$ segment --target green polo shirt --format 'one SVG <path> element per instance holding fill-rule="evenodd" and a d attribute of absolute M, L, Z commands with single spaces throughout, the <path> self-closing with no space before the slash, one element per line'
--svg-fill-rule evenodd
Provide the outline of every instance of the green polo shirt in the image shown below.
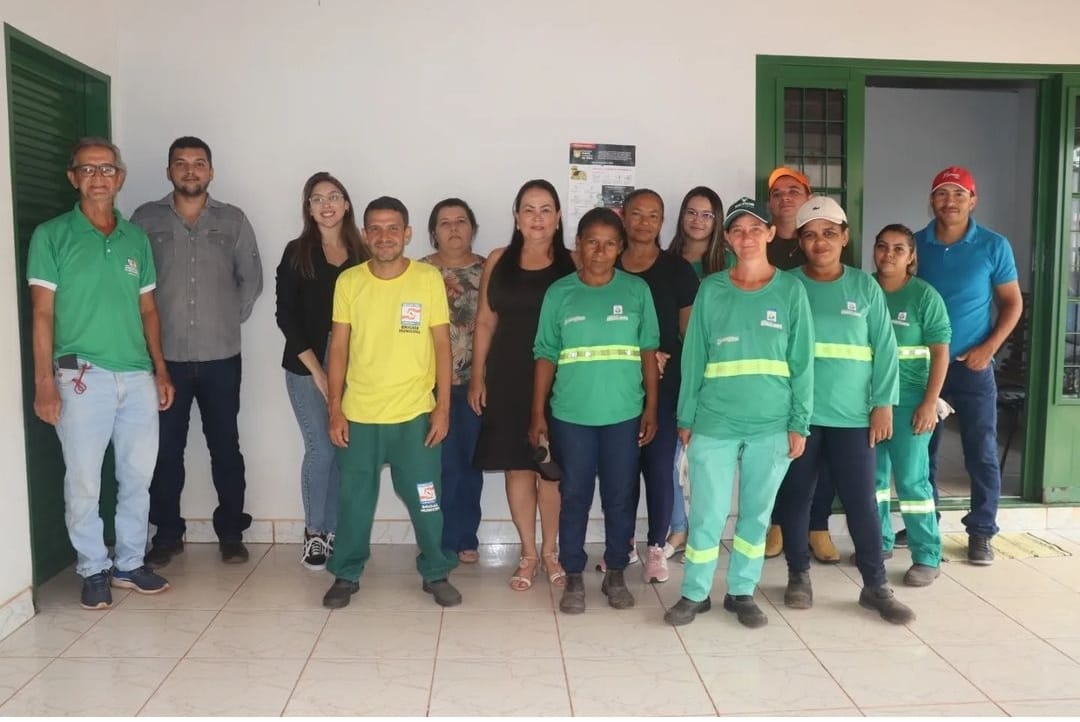
<path fill-rule="evenodd" d="M 39 225 L 32 234 L 27 269 L 27 282 L 55 291 L 53 358 L 74 354 L 95 366 L 115 372 L 152 370 L 139 307 L 139 295 L 153 291 L 156 285 L 156 276 L 148 238 L 142 230 L 127 221 L 114 209 L 117 226 L 107 237 L 94 227 L 76 204 L 73 210 Z"/>
<path fill-rule="evenodd" d="M 900 406 L 913 407 L 921 403 L 928 383 L 931 359 L 929 346 L 936 344 L 949 344 L 951 340 L 951 327 L 949 317 L 942 296 L 927 282 L 914 276 L 899 290 L 885 294 L 891 322 L 898 346 L 899 370 Z"/>
<path fill-rule="evenodd" d="M 643 409 L 644 393 L 640 352 L 658 349 L 659 328 L 651 291 L 645 281 L 616 269 L 613 279 L 603 286 L 589 286 L 582 282 L 577 273 L 561 278 L 550 286 L 543 300 L 534 347 L 534 358 L 548 360 L 557 366 L 551 405 L 553 416 L 562 421 L 581 425 L 596 426 L 620 423 L 640 415 Z"/>

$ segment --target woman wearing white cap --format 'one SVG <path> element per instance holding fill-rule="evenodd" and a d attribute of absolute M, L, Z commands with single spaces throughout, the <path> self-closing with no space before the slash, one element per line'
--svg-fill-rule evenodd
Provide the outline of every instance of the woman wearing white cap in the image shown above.
<path fill-rule="evenodd" d="M 797 221 L 800 243 L 807 257 L 807 264 L 791 273 L 805 285 L 814 322 L 815 349 L 813 413 L 805 453 L 792 463 L 776 500 L 785 539 L 807 539 L 811 504 L 819 466 L 830 476 L 844 506 L 864 585 L 859 601 L 862 606 L 877 610 L 884 620 L 901 625 L 914 619 L 914 612 L 895 599 L 886 579 L 882 554 L 881 527 L 875 492 L 875 444 L 892 437 L 892 408 L 898 401 L 898 369 L 897 348 L 883 291 L 869 274 L 841 263 L 841 253 L 849 241 L 848 221 L 842 207 L 829 197 L 813 196 L 798 210 Z M 789 574 L 784 605 L 797 609 L 809 609 L 813 604 L 808 547 L 789 543 L 785 549 Z"/>

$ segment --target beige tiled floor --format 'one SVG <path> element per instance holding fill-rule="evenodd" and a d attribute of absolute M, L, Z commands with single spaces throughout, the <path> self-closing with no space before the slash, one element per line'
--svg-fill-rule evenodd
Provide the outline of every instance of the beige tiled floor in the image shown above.
<path fill-rule="evenodd" d="M 604 606 L 597 573 L 587 573 L 588 613 L 572 618 L 556 612 L 557 595 L 540 576 L 530 592 L 516 594 L 505 584 L 518 554 L 514 547 L 485 546 L 480 565 L 462 566 L 452 577 L 466 598 L 462 607 L 442 611 L 420 589 L 411 546 L 378 546 L 360 590 L 348 608 L 330 613 L 319 604 L 331 576 L 302 569 L 297 545 L 253 546 L 251 562 L 234 568 L 220 565 L 213 545 L 192 545 L 166 571 L 175 588 L 158 596 L 117 593 L 112 611 L 86 612 L 77 607 L 78 579 L 69 571 L 39 590 L 40 614 L 0 643 L 0 715 L 267 715 L 554 716 L 585 715 L 1025 716 L 1080 715 L 1080 532 L 1039 533 L 1074 553 L 1072 557 L 999 561 L 988 569 L 948 563 L 940 580 L 927 589 L 896 588 L 920 617 L 908 627 L 891 627 L 857 605 L 858 575 L 850 566 L 814 566 L 815 609 L 795 612 L 781 606 L 786 569 L 781 559 L 767 561 L 758 598 L 771 619 L 764 630 L 746 630 L 719 607 L 678 631 L 662 623 L 662 609 L 678 598 L 682 567 L 674 563 L 670 582 L 652 587 L 641 583 L 637 565 L 629 571 L 637 607 L 620 613 Z M 902 550 L 887 566 L 896 585 L 910 559 Z M 713 597 L 722 598 L 724 553 Z M 848 539 L 837 539 L 845 558 L 851 547 Z"/>

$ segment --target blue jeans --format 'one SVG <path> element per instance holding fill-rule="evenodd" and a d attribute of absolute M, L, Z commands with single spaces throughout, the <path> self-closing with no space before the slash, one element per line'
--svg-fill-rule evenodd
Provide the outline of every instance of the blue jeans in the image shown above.
<path fill-rule="evenodd" d="M 677 394 L 660 392 L 658 401 L 657 430 L 653 441 L 640 449 L 640 468 L 644 481 L 648 519 L 647 545 L 664 546 L 673 516 L 673 496 L 678 477 L 673 477 L 676 446 L 678 439 L 676 424 L 676 412 Z M 635 514 L 640 497 L 640 484 L 635 484 L 632 502 Z M 682 492 L 680 488 L 678 492 L 681 501 Z"/>
<path fill-rule="evenodd" d="M 584 547 L 589 512 L 592 505 L 598 475 L 605 530 L 605 547 L 604 560 L 608 570 L 622 570 L 629 564 L 629 544 L 634 534 L 635 509 L 632 503 L 633 489 L 639 482 L 639 449 L 637 442 L 640 425 L 640 416 L 623 422 L 601 426 L 580 425 L 553 419 L 549 425 L 553 458 L 562 468 L 559 532 L 561 564 L 568 573 L 582 573 L 586 567 L 587 557 Z"/>
<path fill-rule="evenodd" d="M 477 532 L 481 518 L 481 495 L 483 484 L 483 474 L 473 466 L 472 460 L 480 430 L 480 417 L 469 407 L 467 399 L 468 385 L 453 385 L 451 389 L 450 424 L 449 431 L 441 446 L 443 531 L 443 547 L 455 552 L 478 549 Z"/>
<path fill-rule="evenodd" d="M 335 532 L 336 528 L 340 473 L 333 446 L 328 435 L 328 410 L 326 401 L 310 375 L 301 375 L 285 371 L 287 393 L 304 441 L 304 454 L 301 467 L 301 490 L 305 516 L 305 528 L 311 534 L 326 534 Z"/>
<path fill-rule="evenodd" d="M 678 467 L 673 463 L 673 499 L 670 529 L 671 533 L 688 533 L 688 521 L 684 493 L 679 481 L 680 476 Z M 683 450 L 682 440 L 677 437 L 674 458 L 678 459 Z"/>
<path fill-rule="evenodd" d="M 213 514 L 214 529 L 220 541 L 240 541 L 244 530 L 250 526 L 251 517 L 243 512 L 245 488 L 245 468 L 238 441 L 237 416 L 239 411 L 241 372 L 241 357 L 237 355 L 227 359 L 199 362 L 166 362 L 175 390 L 175 400 L 170 409 L 160 413 L 160 443 L 151 489 L 150 521 L 156 525 L 154 544 L 180 541 L 187 528 L 180 512 L 180 500 L 185 480 L 184 457 L 188 434 L 192 401 L 198 403 L 211 462 L 211 472 L 219 503 Z"/>
<path fill-rule="evenodd" d="M 962 362 L 953 360 L 948 369 L 941 396 L 954 407 L 960 425 L 964 464 L 971 481 L 971 510 L 962 520 L 969 534 L 992 536 L 1000 530 L 995 521 L 1001 494 L 1001 480 L 997 442 L 997 389 L 992 365 L 981 371 L 972 371 Z M 936 481 L 937 463 L 937 451 L 940 444 L 943 424 L 938 424 L 930 441 L 930 482 L 933 488 L 935 507 L 939 498 Z"/>
<path fill-rule="evenodd" d="M 58 369 L 56 375 L 62 406 L 56 430 L 61 443 L 66 470 L 64 480 L 65 520 L 70 540 L 77 553 L 77 573 L 85 578 L 113 567 L 103 540 L 103 525 L 99 510 L 102 462 L 110 440 L 114 448 L 118 495 L 115 518 L 115 566 L 123 572 L 142 567 L 148 529 L 149 489 L 158 443 L 158 397 L 153 375 L 146 371 L 115 373 L 91 366 L 82 375 L 83 393 L 76 393 L 74 382 L 81 372 L 67 369 Z"/>

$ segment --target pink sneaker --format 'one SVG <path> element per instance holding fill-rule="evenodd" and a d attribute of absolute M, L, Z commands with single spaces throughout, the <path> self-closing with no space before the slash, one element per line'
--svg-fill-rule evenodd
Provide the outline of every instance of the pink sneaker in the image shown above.
<path fill-rule="evenodd" d="M 646 583 L 659 583 L 666 582 L 669 578 L 667 559 L 665 555 L 664 548 L 658 545 L 653 545 L 648 547 L 648 551 L 643 572 L 643 578 Z"/>
<path fill-rule="evenodd" d="M 640 559 L 635 542 L 631 539 L 629 555 L 628 566 L 639 563 Z M 596 572 L 607 573 L 606 562 L 605 562 L 602 557 L 599 562 L 595 567 Z"/>

